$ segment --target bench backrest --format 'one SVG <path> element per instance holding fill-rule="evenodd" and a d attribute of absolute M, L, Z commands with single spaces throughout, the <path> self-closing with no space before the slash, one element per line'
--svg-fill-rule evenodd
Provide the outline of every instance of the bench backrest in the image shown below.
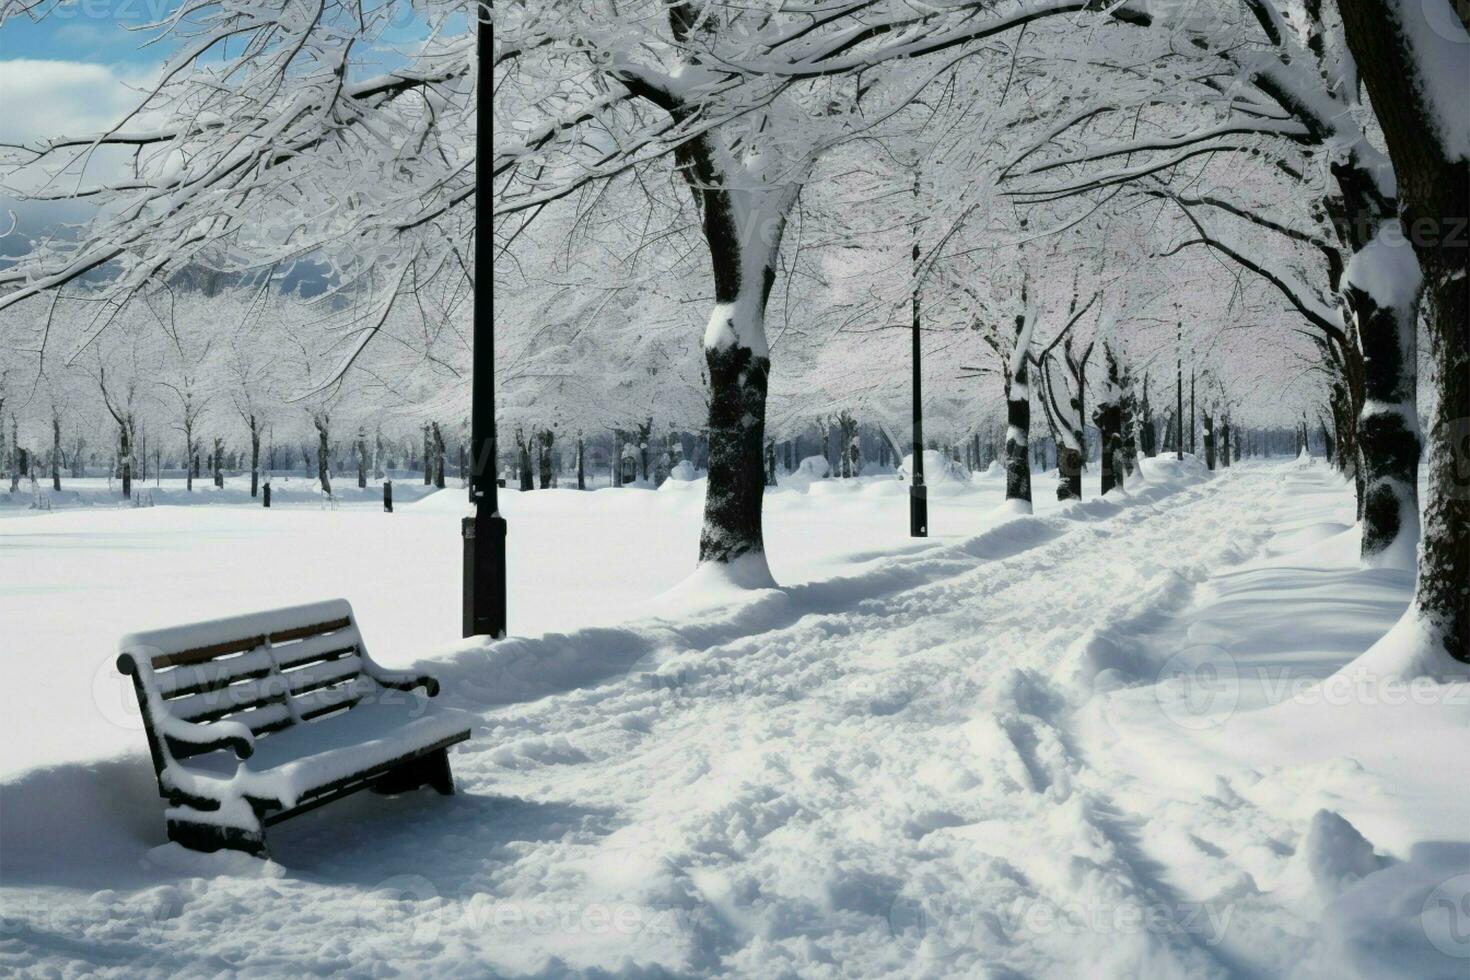
<path fill-rule="evenodd" d="M 179 760 L 220 747 L 206 738 L 186 737 L 175 733 L 199 733 L 188 726 L 209 726 L 225 720 L 246 725 L 254 736 L 264 735 L 356 705 L 371 688 L 359 682 L 365 673 L 366 652 L 349 603 L 340 599 L 132 634 L 119 640 L 118 669 L 133 675 L 156 767 L 161 773 L 168 755 Z M 170 724 L 171 719 L 188 725 Z"/>

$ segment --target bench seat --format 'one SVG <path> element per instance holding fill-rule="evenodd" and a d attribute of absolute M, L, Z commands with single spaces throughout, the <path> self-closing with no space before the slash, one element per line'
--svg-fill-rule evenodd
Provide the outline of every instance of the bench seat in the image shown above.
<path fill-rule="evenodd" d="M 251 757 L 240 761 L 230 749 L 219 749 L 189 758 L 185 766 L 201 775 L 236 781 L 247 797 L 269 808 L 289 810 L 359 774 L 375 772 L 469 737 L 473 718 L 465 712 L 444 708 L 407 694 L 400 703 L 362 704 L 348 711 L 297 724 L 259 740 Z"/>

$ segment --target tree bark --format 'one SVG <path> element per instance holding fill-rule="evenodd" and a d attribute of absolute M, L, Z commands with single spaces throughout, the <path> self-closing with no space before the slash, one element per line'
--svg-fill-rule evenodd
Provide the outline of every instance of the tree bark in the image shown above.
<path fill-rule="evenodd" d="M 434 475 L 433 484 L 436 489 L 445 489 L 445 444 L 441 429 L 437 422 L 430 422 L 434 465 Z"/>
<path fill-rule="evenodd" d="M 1111 348 L 1104 345 L 1106 380 L 1092 419 L 1099 430 L 1101 482 L 1101 493 L 1105 495 L 1111 490 L 1124 484 L 1126 469 L 1123 458 L 1124 446 L 1122 427 L 1122 401 L 1124 396 L 1118 361 Z"/>
<path fill-rule="evenodd" d="M 1203 427 L 1202 438 L 1204 447 L 1207 469 L 1213 471 L 1216 467 L 1216 446 L 1214 428 L 1214 419 L 1208 407 L 1202 411 Z"/>
<path fill-rule="evenodd" d="M 259 424 L 253 415 L 249 419 L 251 447 L 251 494 L 252 500 L 258 496 L 260 468 L 260 433 Z"/>
<path fill-rule="evenodd" d="M 361 490 L 367 487 L 367 469 L 368 463 L 367 444 L 365 428 L 359 427 L 357 442 L 357 454 L 358 486 Z"/>
<path fill-rule="evenodd" d="M 703 527 L 700 544 L 700 562 L 730 563 L 745 555 L 765 553 L 761 512 L 765 482 L 761 460 L 769 370 L 769 358 L 757 356 L 750 347 L 731 345 L 705 349 L 711 393 L 708 422 L 710 445 L 710 459 Z"/>
<path fill-rule="evenodd" d="M 322 492 L 330 497 L 332 493 L 330 474 L 329 417 L 324 413 L 319 412 L 313 415 L 313 420 L 318 436 L 317 464 L 319 481 Z"/>
<path fill-rule="evenodd" d="M 1413 31 L 1400 17 L 1436 14 L 1444 19 L 1440 30 L 1465 25 L 1465 13 L 1440 0 L 1432 0 L 1421 9 L 1390 4 L 1382 0 L 1362 0 L 1339 6 L 1348 43 L 1371 98 L 1393 162 L 1399 193 L 1400 217 L 1423 275 L 1425 312 L 1437 390 L 1431 417 L 1422 541 L 1418 553 L 1415 599 L 1410 611 L 1448 656 L 1470 663 L 1470 608 L 1465 587 L 1470 580 L 1470 488 L 1464 475 L 1470 431 L 1470 254 L 1466 246 L 1466 220 L 1470 213 L 1470 164 L 1463 155 L 1450 153 L 1438 137 L 1441 131 L 1420 74 L 1428 70 L 1423 53 L 1416 51 Z M 1442 110 L 1464 113 L 1463 104 Z M 1364 512 L 1375 503 L 1369 495 Z"/>
<path fill-rule="evenodd" d="M 1027 313 L 1015 316 L 1015 335 L 1008 349 L 1004 387 L 1007 407 L 1007 429 L 1005 443 L 1006 492 L 1005 500 L 1023 501 L 1025 511 L 1030 512 L 1032 503 L 1032 490 L 1029 451 L 1030 413 L 1030 394 L 1029 373 L 1031 338 L 1034 325 Z"/>

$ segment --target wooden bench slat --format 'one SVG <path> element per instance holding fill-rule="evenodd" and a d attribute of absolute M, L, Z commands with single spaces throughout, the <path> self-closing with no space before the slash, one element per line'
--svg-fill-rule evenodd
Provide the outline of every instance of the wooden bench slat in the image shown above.
<path fill-rule="evenodd" d="M 283 672 L 281 676 L 285 679 L 287 689 L 292 696 L 300 696 L 320 688 L 349 681 L 359 676 L 362 671 L 362 662 L 359 656 L 354 655 L 331 660 L 322 661 L 294 670 Z"/>
<path fill-rule="evenodd" d="M 359 648 L 356 642 L 343 644 L 342 639 L 335 634 L 307 640 L 297 644 L 273 650 L 274 658 L 281 671 L 290 671 L 316 662 L 338 659 L 345 655 L 356 654 Z"/>
<path fill-rule="evenodd" d="M 151 659 L 151 665 L 156 670 L 172 667 L 207 662 L 227 654 L 250 651 L 266 643 L 266 636 L 262 634 L 193 648 L 175 653 L 158 655 Z"/>
<path fill-rule="evenodd" d="M 270 633 L 269 637 L 272 644 L 279 644 L 310 637 L 343 629 L 351 625 L 351 618 L 343 617 L 327 621 Z"/>

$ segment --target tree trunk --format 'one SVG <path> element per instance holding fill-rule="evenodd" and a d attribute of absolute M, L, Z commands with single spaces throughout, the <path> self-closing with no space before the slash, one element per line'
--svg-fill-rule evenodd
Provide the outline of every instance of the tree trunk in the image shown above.
<path fill-rule="evenodd" d="M 642 480 L 646 482 L 650 480 L 650 451 L 649 442 L 651 438 L 652 420 L 650 419 L 640 425 L 637 431 L 637 445 L 641 476 Z"/>
<path fill-rule="evenodd" d="M 222 489 L 224 485 L 222 469 L 223 463 L 223 439 L 216 437 L 213 444 L 212 476 L 214 485 L 218 488 Z"/>
<path fill-rule="evenodd" d="M 260 468 L 260 433 L 259 426 L 255 419 L 251 417 L 250 421 L 251 455 L 251 494 L 252 500 L 258 496 Z"/>
<path fill-rule="evenodd" d="M 1216 449 L 1214 429 L 1214 420 L 1208 408 L 1202 412 L 1203 424 L 1202 438 L 1204 445 L 1207 469 L 1213 471 L 1216 467 Z"/>
<path fill-rule="evenodd" d="M 1006 501 L 1021 501 L 1023 511 L 1030 513 L 1032 508 L 1032 492 L 1029 451 L 1030 413 L 1030 396 L 1029 373 L 1031 339 L 1035 323 L 1028 314 L 1015 316 L 1015 335 L 1009 348 L 1005 348 L 1008 362 L 1005 366 L 1004 386 L 1007 408 L 1007 427 L 1005 443 Z"/>
<path fill-rule="evenodd" d="M 437 422 L 430 422 L 432 441 L 434 468 L 434 475 L 433 484 L 436 489 L 444 489 L 446 485 L 445 480 L 445 444 L 441 430 Z"/>
<path fill-rule="evenodd" d="M 762 449 L 770 359 L 756 354 L 750 347 L 731 344 L 719 347 L 707 346 L 705 351 L 711 390 L 708 424 L 710 443 L 710 461 L 699 561 L 729 563 L 747 555 L 759 555 L 764 562 L 762 506 L 765 483 L 762 462 Z"/>
<path fill-rule="evenodd" d="M 585 471 L 585 446 L 584 439 L 580 431 L 577 436 L 576 445 L 576 464 L 577 486 L 577 490 L 586 490 Z"/>
<path fill-rule="evenodd" d="M 422 446 L 424 471 L 423 472 L 423 485 L 428 486 L 433 484 L 433 470 L 430 428 L 427 423 L 422 426 Z"/>
<path fill-rule="evenodd" d="M 359 489 L 365 489 L 367 485 L 368 452 L 365 428 L 360 427 L 358 432 L 357 447 L 357 455 L 358 485 Z"/>
<path fill-rule="evenodd" d="M 1114 488 L 1123 485 L 1126 471 L 1123 459 L 1124 447 L 1122 431 L 1122 402 L 1124 395 L 1118 362 L 1112 349 L 1104 345 L 1106 377 L 1092 420 L 1099 430 L 1101 482 L 1101 493 L 1105 495 Z"/>
<path fill-rule="evenodd" d="M 516 435 L 519 459 L 520 491 L 527 492 L 534 489 L 534 483 L 533 464 L 530 443 L 518 429 Z"/>
<path fill-rule="evenodd" d="M 60 471 L 61 463 L 61 422 L 58 414 L 53 414 L 53 443 L 50 458 L 50 466 L 53 490 L 60 491 L 61 487 Z"/>
<path fill-rule="evenodd" d="M 318 476 L 322 492 L 330 497 L 332 493 L 329 470 L 330 466 L 329 427 L 329 420 L 323 415 L 318 414 L 314 419 L 314 424 L 318 434 Z"/>
<path fill-rule="evenodd" d="M 548 489 L 552 486 L 553 473 L 552 456 L 554 440 L 554 433 L 550 430 L 543 430 L 537 437 L 537 465 L 540 489 Z"/>
<path fill-rule="evenodd" d="M 1379 243 L 1359 253 L 1349 265 L 1345 287 L 1354 328 L 1364 356 L 1364 405 L 1358 419 L 1358 439 L 1364 482 L 1362 558 L 1370 564 L 1410 568 L 1418 540 L 1417 469 L 1421 449 L 1416 410 L 1415 360 L 1417 301 L 1382 307 L 1371 292 L 1352 283 L 1358 262 L 1376 262 L 1385 248 L 1409 253 L 1408 246 Z"/>
<path fill-rule="evenodd" d="M 1449 656 L 1470 663 L 1470 607 L 1464 590 L 1470 578 L 1470 490 L 1464 477 L 1470 430 L 1470 256 L 1465 243 L 1465 221 L 1470 212 L 1470 161 L 1443 145 L 1444 132 L 1421 75 L 1434 69 L 1416 45 L 1424 35 L 1402 22 L 1401 16 L 1438 17 L 1436 32 L 1456 31 L 1445 43 L 1465 45 L 1465 14 L 1442 0 L 1430 0 L 1420 11 L 1375 0 L 1340 5 L 1346 38 L 1382 128 L 1397 178 L 1401 216 L 1423 277 L 1425 307 L 1436 391 L 1431 418 L 1423 539 L 1418 552 L 1415 600 L 1409 612 Z M 1370 478 L 1364 513 L 1383 505 Z M 1464 113 L 1463 105 L 1437 107 L 1441 112 Z M 1397 441 L 1407 456 L 1408 437 L 1401 433 Z M 1412 373 L 1412 356 L 1403 367 Z"/>
<path fill-rule="evenodd" d="M 119 454 L 121 465 L 122 496 L 125 500 L 131 497 L 132 469 L 132 448 L 128 421 L 119 423 Z"/>

